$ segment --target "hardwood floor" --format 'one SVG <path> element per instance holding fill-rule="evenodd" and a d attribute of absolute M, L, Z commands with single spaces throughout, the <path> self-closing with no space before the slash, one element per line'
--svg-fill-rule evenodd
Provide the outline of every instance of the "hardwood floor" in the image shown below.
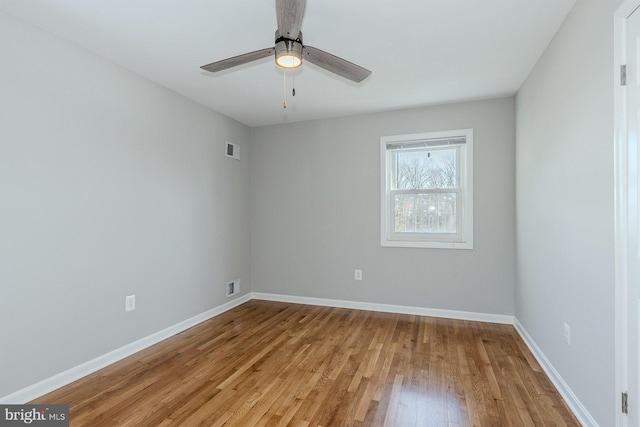
<path fill-rule="evenodd" d="M 70 403 L 71 426 L 428 426 L 580 426 L 512 326 L 435 318 L 252 300 L 236 308 L 30 403 Z"/>

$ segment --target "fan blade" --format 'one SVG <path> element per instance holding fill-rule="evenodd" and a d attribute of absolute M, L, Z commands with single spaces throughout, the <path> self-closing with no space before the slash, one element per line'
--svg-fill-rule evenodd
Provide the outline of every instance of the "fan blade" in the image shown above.
<path fill-rule="evenodd" d="M 236 56 L 199 67 L 204 70 L 212 72 L 217 72 L 267 57 L 275 53 L 275 48 L 272 47 Z"/>
<path fill-rule="evenodd" d="M 301 25 L 305 9 L 306 0 L 276 0 L 276 7 L 278 28 L 279 34 L 283 37 L 288 38 L 293 40 L 297 39 L 301 30 Z"/>
<path fill-rule="evenodd" d="M 316 65 L 326 70 L 358 83 L 362 81 L 370 75 L 371 71 L 331 54 L 316 48 L 309 46 L 303 46 L 304 53 L 303 58 Z"/>

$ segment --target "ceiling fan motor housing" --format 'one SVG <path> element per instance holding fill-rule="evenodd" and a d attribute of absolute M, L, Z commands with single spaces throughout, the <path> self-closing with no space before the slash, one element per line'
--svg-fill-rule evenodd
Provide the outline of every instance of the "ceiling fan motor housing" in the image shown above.
<path fill-rule="evenodd" d="M 302 50 L 303 52 L 302 32 L 299 32 L 298 36 L 295 40 L 284 37 L 280 35 L 279 31 L 275 31 L 275 60 L 277 65 L 284 68 L 298 68 L 302 63 Z"/>

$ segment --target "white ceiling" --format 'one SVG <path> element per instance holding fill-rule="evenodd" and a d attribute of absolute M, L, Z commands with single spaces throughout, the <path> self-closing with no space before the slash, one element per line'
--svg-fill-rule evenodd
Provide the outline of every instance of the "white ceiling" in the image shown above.
<path fill-rule="evenodd" d="M 276 27 L 275 0 L 0 0 L 0 9 L 12 14 L 200 103 L 250 126 L 257 126 L 511 95 L 517 91 L 576 1 L 569 0 L 308 0 L 302 27 L 304 43 L 329 52 L 373 71 L 372 76 L 357 85 L 306 62 L 295 73 L 296 97 L 291 97 L 292 80 L 288 78 L 287 108 L 283 109 L 283 72 L 268 58 L 216 74 L 206 73 L 199 66 L 232 56 L 272 46 Z"/>

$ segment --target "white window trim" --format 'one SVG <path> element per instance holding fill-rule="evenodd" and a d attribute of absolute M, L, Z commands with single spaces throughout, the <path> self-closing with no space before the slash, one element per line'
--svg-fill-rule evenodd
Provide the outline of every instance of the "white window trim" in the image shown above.
<path fill-rule="evenodd" d="M 458 249 L 473 249 L 473 129 L 462 129 L 458 130 L 389 136 L 380 137 L 381 183 L 381 246 L 386 247 L 429 248 Z M 399 144 L 403 142 L 412 143 L 419 141 L 437 140 L 464 137 L 466 141 L 464 145 L 464 156 L 459 156 L 460 162 L 458 171 L 461 185 L 460 189 L 462 202 L 459 211 L 459 224 L 461 231 L 456 240 L 451 240 L 450 236 L 442 234 L 408 233 L 400 238 L 399 234 L 392 231 L 391 220 L 394 216 L 392 211 L 391 196 L 389 183 L 391 167 L 387 147 L 389 143 Z"/>

